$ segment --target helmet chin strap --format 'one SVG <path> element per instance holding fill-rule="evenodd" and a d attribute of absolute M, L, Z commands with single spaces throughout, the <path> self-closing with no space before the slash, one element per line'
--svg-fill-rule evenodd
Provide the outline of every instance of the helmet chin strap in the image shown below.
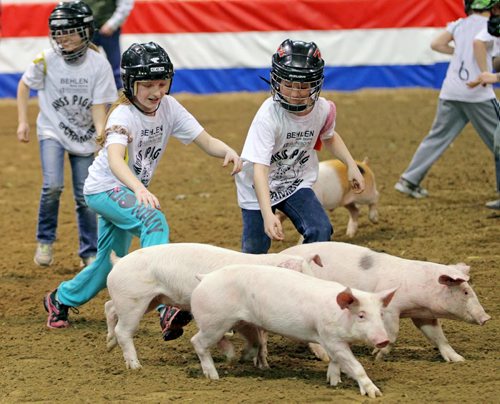
<path fill-rule="evenodd" d="M 154 115 L 159 108 L 161 104 L 161 99 L 160 102 L 158 104 L 157 108 L 155 110 L 151 112 L 147 112 L 145 111 L 136 104 L 136 102 L 134 102 L 135 97 L 133 97 L 133 98 L 131 101 L 132 105 L 138 109 L 139 111 L 145 115 Z"/>

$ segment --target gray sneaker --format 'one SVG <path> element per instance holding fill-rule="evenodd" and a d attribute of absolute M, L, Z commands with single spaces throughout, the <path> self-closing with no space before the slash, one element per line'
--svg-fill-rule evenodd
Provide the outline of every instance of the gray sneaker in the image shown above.
<path fill-rule="evenodd" d="M 50 266 L 53 262 L 53 249 L 52 244 L 50 244 L 38 243 L 34 259 L 35 264 L 42 267 L 46 266 Z"/>
<path fill-rule="evenodd" d="M 490 209 L 496 210 L 500 210 L 500 199 L 496 200 L 494 200 L 486 203 L 485 206 Z"/>
<path fill-rule="evenodd" d="M 414 198 L 419 199 L 424 198 L 428 196 L 428 192 L 427 190 L 404 179 L 400 178 L 398 182 L 395 184 L 394 188 L 398 191 L 402 193 L 406 194 Z"/>

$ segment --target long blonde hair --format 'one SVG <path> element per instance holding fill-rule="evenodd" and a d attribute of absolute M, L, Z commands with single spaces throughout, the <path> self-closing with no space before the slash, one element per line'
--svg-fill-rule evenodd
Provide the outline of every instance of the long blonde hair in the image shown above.
<path fill-rule="evenodd" d="M 109 117 L 114 110 L 120 105 L 130 105 L 131 103 L 129 99 L 125 96 L 123 91 L 122 89 L 119 93 L 119 97 L 118 98 L 111 106 L 108 112 L 107 112 L 105 124 L 102 132 L 97 135 L 96 138 L 96 143 L 101 147 L 103 147 L 106 140 L 107 134 L 106 127 Z"/>

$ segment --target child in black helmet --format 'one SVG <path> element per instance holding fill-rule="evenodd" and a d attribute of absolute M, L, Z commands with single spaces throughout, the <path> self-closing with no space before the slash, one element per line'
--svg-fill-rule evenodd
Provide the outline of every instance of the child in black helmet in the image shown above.
<path fill-rule="evenodd" d="M 327 215 L 311 188 L 318 176 L 318 159 L 314 147 L 321 142 L 334 156 L 346 163 L 350 184 L 358 193 L 364 190 L 364 179 L 352 157 L 339 134 L 335 132 L 335 105 L 319 96 L 323 82 L 324 61 L 316 44 L 286 39 L 272 57 L 272 67 L 270 77 L 271 95 L 259 109 L 250 127 L 242 153 L 244 162 L 242 172 L 236 176 L 237 192 L 243 220 L 242 251 L 248 253 L 267 253 L 272 240 L 283 240 L 284 236 L 280 220 L 273 214 L 277 208 L 287 215 L 304 238 L 305 243 L 330 240 L 333 230 Z"/>
<path fill-rule="evenodd" d="M 56 240 L 59 206 L 64 184 L 64 159 L 67 152 L 71 164 L 73 192 L 75 201 L 79 235 L 79 254 L 82 266 L 86 265 L 94 259 L 97 249 L 97 219 L 95 213 L 86 204 L 83 193 L 83 185 L 96 150 L 95 136 L 104 126 L 107 105 L 115 101 L 118 96 L 110 65 L 106 59 L 90 41 L 93 31 L 93 15 L 88 5 L 80 0 L 75 2 L 62 2 L 53 9 L 48 20 L 49 36 L 52 47 L 41 52 L 28 67 L 19 82 L 17 96 L 19 122 L 17 130 L 17 137 L 19 141 L 28 143 L 30 139 L 30 128 L 28 120 L 28 104 L 30 88 L 37 90 L 40 109 L 37 120 L 37 134 L 39 142 L 43 181 L 39 207 L 37 231 L 36 236 L 38 243 L 33 262 L 40 266 L 50 266 L 53 261 L 53 244 Z"/>
<path fill-rule="evenodd" d="M 47 326 L 51 328 L 68 328 L 68 308 L 80 306 L 88 301 L 106 286 L 106 278 L 111 269 L 110 255 L 112 250 L 121 257 L 127 254 L 133 236 L 140 237 L 141 247 L 145 247 L 169 242 L 169 228 L 157 197 L 148 190 L 148 186 L 163 154 L 170 136 L 176 138 L 185 144 L 194 143 L 209 155 L 224 159 L 224 167 L 233 162 L 232 176 L 242 168 L 238 154 L 224 143 L 208 134 L 191 114 L 169 94 L 174 73 L 173 66 L 166 51 L 154 42 L 140 44 L 133 44 L 124 52 L 121 63 L 124 91 L 109 113 L 105 129 L 97 141 L 103 146 L 90 170 L 85 184 L 84 193 L 88 205 L 99 214 L 99 231 L 97 259 L 69 281 L 63 282 L 45 297 L 44 304 L 49 314 Z M 162 329 L 165 339 L 174 339 L 182 334 L 181 326 L 190 320 L 190 314 L 174 308 L 165 308 L 162 313 Z M 170 327 L 176 318 L 178 323 Z"/>

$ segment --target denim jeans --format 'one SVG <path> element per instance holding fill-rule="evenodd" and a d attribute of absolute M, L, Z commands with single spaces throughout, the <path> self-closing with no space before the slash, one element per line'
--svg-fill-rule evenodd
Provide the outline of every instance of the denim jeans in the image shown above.
<path fill-rule="evenodd" d="M 43 181 L 38 214 L 37 239 L 40 243 L 51 244 L 56 240 L 56 236 L 60 199 L 64 186 L 64 161 L 66 149 L 55 139 L 44 139 L 39 141 L 40 147 L 40 153 L 43 177 Z M 96 214 L 88 207 L 83 194 L 84 181 L 88 175 L 88 170 L 94 159 L 94 155 L 80 156 L 69 154 L 69 158 L 72 174 L 73 193 L 76 206 L 76 211 L 79 236 L 79 256 L 83 258 L 96 255 L 97 249 L 97 221 Z"/>
<path fill-rule="evenodd" d="M 120 66 L 121 59 L 120 40 L 121 28 L 119 28 L 110 36 L 105 36 L 100 34 L 97 29 L 94 33 L 93 40 L 92 42 L 96 45 L 102 47 L 112 68 L 113 74 L 117 88 L 118 89 L 123 88 L 121 77 Z"/>
<path fill-rule="evenodd" d="M 57 289 L 57 297 L 60 302 L 68 306 L 77 307 L 87 302 L 106 286 L 107 277 L 112 268 L 110 255 L 113 250 L 119 258 L 127 254 L 133 236 L 140 237 L 141 248 L 169 243 L 169 227 L 164 215 L 160 210 L 138 204 L 135 194 L 126 187 L 118 187 L 109 191 L 85 196 L 90 207 L 99 214 L 99 232 L 98 249 L 96 260 L 87 266 L 72 279 L 61 283 Z"/>
<path fill-rule="evenodd" d="M 287 215 L 298 231 L 304 238 L 304 243 L 309 243 L 323 241 L 330 241 L 333 231 L 329 218 L 324 209 L 311 188 L 302 188 L 283 201 L 273 206 L 273 212 L 278 209 Z M 263 254 L 267 253 L 271 245 L 271 239 L 265 234 L 263 218 L 260 210 L 252 210 L 242 209 L 243 230 L 241 251 L 245 253 L 259 254 Z"/>

